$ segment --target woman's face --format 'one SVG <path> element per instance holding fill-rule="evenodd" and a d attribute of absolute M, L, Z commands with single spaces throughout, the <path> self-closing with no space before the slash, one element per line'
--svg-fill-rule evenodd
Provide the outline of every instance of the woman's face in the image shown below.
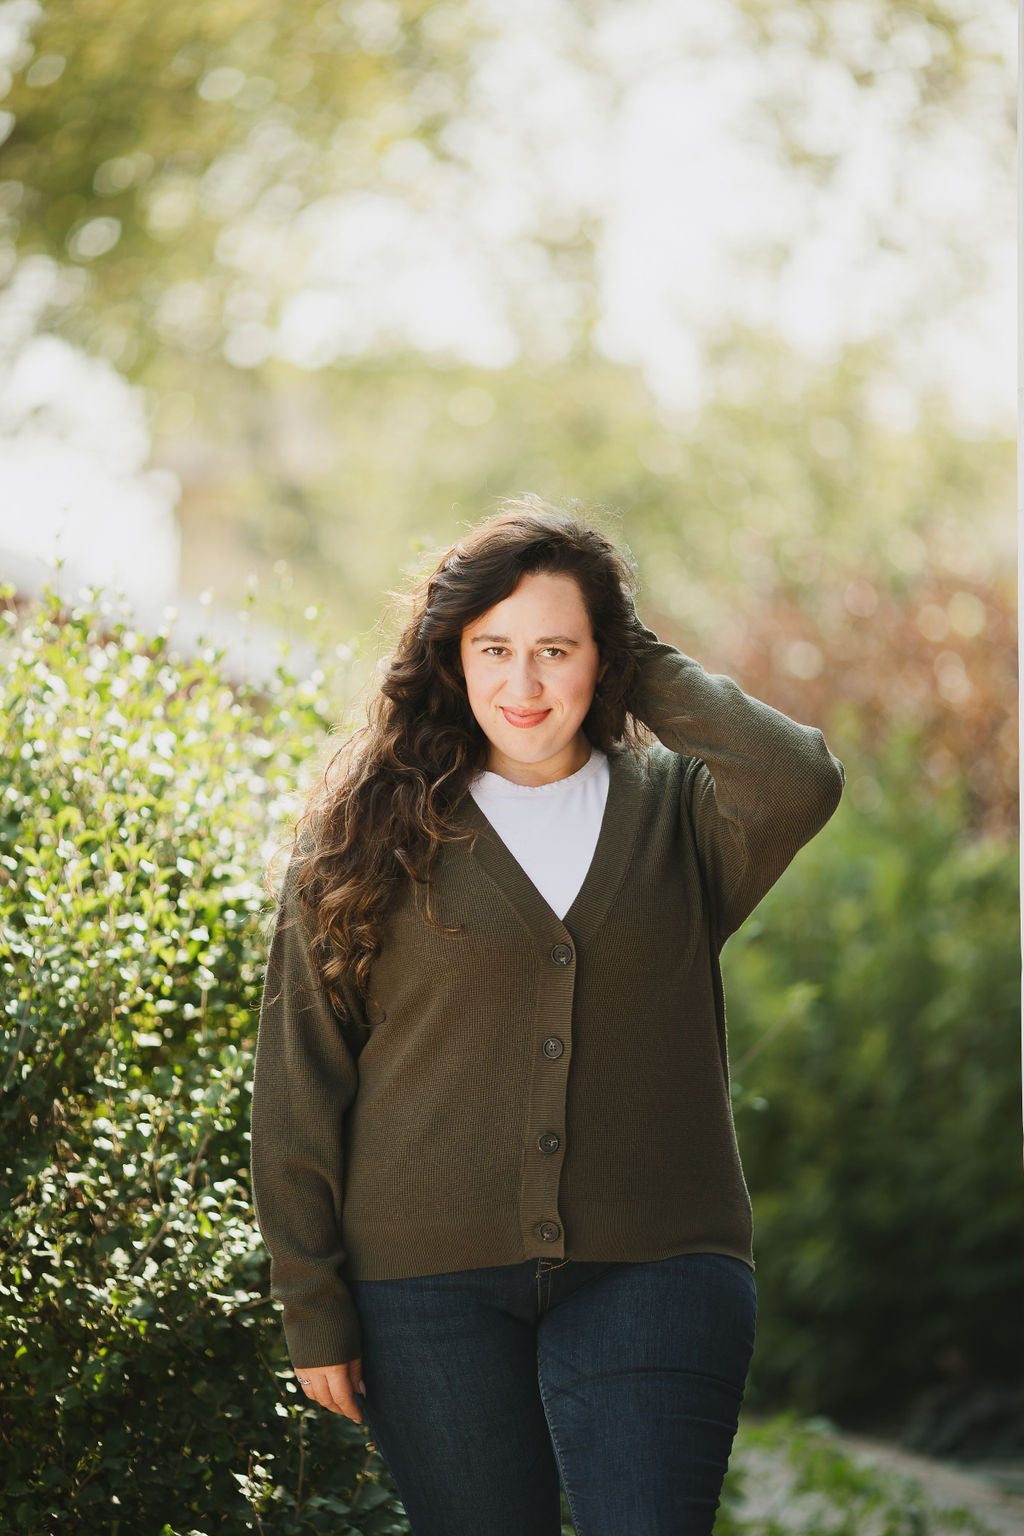
<path fill-rule="evenodd" d="M 523 576 L 512 593 L 462 630 L 460 655 L 470 707 L 491 745 L 486 768 L 520 784 L 540 784 L 563 778 L 583 767 L 591 750 L 581 728 L 597 683 L 608 665 L 601 661 L 579 584 L 570 575 L 539 572 Z"/>

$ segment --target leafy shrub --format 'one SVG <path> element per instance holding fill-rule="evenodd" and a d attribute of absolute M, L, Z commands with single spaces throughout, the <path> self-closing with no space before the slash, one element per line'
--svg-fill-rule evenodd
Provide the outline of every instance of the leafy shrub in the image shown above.
<path fill-rule="evenodd" d="M 184 1525 L 206 1532 L 406 1530 L 400 1507 L 361 1426 L 308 1408 L 295 1383 L 267 1292 L 266 1256 L 252 1218 L 248 1186 L 248 1096 L 262 972 L 262 870 L 288 795 L 319 748 L 330 718 L 318 683 L 297 683 L 281 666 L 268 695 L 224 683 L 216 651 L 186 662 L 173 659 L 166 635 L 147 640 L 88 601 L 69 612 L 50 594 L 19 630 L 10 610 L 0 697 L 0 980 L 3 999 L 0 1350 L 4 1362 L 0 1524 L 5 1531 L 120 1536 Z"/>
<path fill-rule="evenodd" d="M 966 834 L 962 784 L 922 788 L 919 741 L 905 732 L 871 768 L 867 795 L 862 765 L 847 753 L 848 792 L 836 815 L 723 952 L 737 1129 L 755 1211 L 755 1256 L 761 1305 L 751 1393 L 834 1414 L 905 1407 L 914 1393 L 941 1387 L 953 1395 L 1019 1377 L 1024 1328 L 1019 1302 L 1022 1229 L 1019 1151 L 1017 848 L 1004 839 Z"/>

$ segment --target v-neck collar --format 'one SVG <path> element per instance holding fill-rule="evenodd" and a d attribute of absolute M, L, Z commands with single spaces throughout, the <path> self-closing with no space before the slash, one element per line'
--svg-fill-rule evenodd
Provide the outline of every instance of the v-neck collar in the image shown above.
<path fill-rule="evenodd" d="M 564 918 L 560 920 L 468 791 L 459 807 L 459 818 L 465 828 L 481 832 L 473 848 L 473 856 L 543 944 L 567 935 L 578 943 L 585 943 L 600 929 L 628 864 L 638 825 L 642 771 L 630 752 L 610 752 L 608 792 L 597 843 L 585 878 Z"/>

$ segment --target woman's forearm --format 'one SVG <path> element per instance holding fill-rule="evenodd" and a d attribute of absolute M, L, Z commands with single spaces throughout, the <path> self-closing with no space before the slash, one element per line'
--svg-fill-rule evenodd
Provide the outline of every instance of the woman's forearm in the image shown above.
<path fill-rule="evenodd" d="M 271 1295 L 282 1303 L 284 1328 L 292 1363 L 297 1367 L 337 1364 L 360 1356 L 359 1322 L 341 1271 L 346 1255 L 340 1238 L 344 1162 L 343 1117 L 358 1088 L 358 1071 L 324 988 L 306 956 L 307 933 L 287 879 L 271 945 L 260 1017 L 253 1081 L 250 1154 L 253 1206 L 271 1260 Z"/>
<path fill-rule="evenodd" d="M 845 782 L 844 764 L 830 752 L 820 729 L 802 724 L 746 693 L 728 676 L 708 673 L 698 662 L 661 640 L 647 626 L 637 626 L 644 642 L 634 712 L 670 750 L 695 760 L 685 778 L 688 808 L 725 937 L 740 923 L 798 851 L 827 822 L 838 805 Z"/>

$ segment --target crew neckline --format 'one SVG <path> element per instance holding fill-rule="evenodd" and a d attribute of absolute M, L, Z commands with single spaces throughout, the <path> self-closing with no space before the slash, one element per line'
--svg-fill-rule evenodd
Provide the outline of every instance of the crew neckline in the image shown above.
<path fill-rule="evenodd" d="M 579 784 L 596 773 L 607 760 L 606 754 L 592 745 L 590 756 L 584 765 L 573 773 L 563 778 L 543 784 L 527 785 L 520 784 L 490 770 L 480 770 L 470 784 L 470 789 L 484 789 L 490 794 L 506 794 L 510 796 L 554 794 Z"/>

